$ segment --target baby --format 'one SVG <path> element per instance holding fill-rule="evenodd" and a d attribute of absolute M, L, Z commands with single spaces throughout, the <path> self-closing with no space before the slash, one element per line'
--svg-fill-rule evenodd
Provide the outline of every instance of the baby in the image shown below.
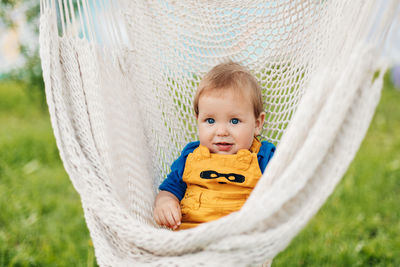
<path fill-rule="evenodd" d="M 265 117 L 260 88 L 256 79 L 247 69 L 236 63 L 230 62 L 215 66 L 204 78 L 200 83 L 194 99 L 194 109 L 198 127 L 199 141 L 187 144 L 180 156 L 171 166 L 171 172 L 160 186 L 160 191 L 155 200 L 154 215 L 155 220 L 159 225 L 168 227 L 175 230 L 194 227 L 201 223 L 215 220 L 240 209 L 257 183 L 275 150 L 275 145 L 266 141 L 261 142 L 256 138 L 261 132 Z"/>

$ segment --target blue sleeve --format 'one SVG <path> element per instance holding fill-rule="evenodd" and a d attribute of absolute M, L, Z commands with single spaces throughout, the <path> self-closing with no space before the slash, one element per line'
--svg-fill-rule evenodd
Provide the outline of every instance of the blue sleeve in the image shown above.
<path fill-rule="evenodd" d="M 184 171 L 187 156 L 191 153 L 199 146 L 200 142 L 196 141 L 197 142 L 191 142 L 186 145 L 178 159 L 177 158 L 171 166 L 171 171 L 163 182 L 159 187 L 160 190 L 168 191 L 176 196 L 180 200 L 182 199 L 185 193 L 187 187 L 186 183 L 182 180 L 182 176 Z"/>
<path fill-rule="evenodd" d="M 276 149 L 275 145 L 267 141 L 262 141 L 262 144 L 259 151 L 257 155 L 260 168 L 263 174 L 268 163 L 274 154 L 274 153 Z"/>

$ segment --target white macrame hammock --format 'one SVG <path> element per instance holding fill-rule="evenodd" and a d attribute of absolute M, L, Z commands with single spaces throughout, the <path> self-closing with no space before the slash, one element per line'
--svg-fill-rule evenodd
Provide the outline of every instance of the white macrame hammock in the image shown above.
<path fill-rule="evenodd" d="M 262 264 L 283 250 L 323 204 L 343 175 L 361 143 L 379 100 L 385 66 L 378 53 L 399 8 L 399 1 L 331 0 L 222 1 L 126 0 L 115 1 L 99 0 L 41 0 L 40 49 L 47 99 L 57 144 L 65 167 L 73 184 L 80 195 L 99 266 L 252 266 Z M 169 171 L 169 167 L 187 142 L 196 140 L 196 125 L 192 109 L 192 97 L 201 78 L 213 65 L 229 60 L 237 61 L 249 68 L 259 80 L 262 87 L 267 115 L 263 137 L 277 144 L 277 151 L 250 197 L 241 210 L 220 219 L 189 230 L 175 232 L 156 226 L 152 216 L 152 209 L 158 186 Z"/>

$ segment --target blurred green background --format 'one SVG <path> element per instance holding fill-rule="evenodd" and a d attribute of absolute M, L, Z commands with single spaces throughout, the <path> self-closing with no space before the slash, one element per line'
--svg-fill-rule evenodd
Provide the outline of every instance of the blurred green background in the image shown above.
<path fill-rule="evenodd" d="M 0 266 L 95 266 L 96 262 L 92 243 L 84 219 L 79 197 L 73 188 L 63 168 L 53 136 L 46 104 L 37 45 L 37 28 L 39 9 L 38 1 L 0 0 L 0 13 Z M 396 89 L 387 73 L 381 100 L 367 135 L 354 161 L 336 190 L 316 216 L 286 250 L 274 260 L 273 266 L 400 266 L 400 102 L 400 91 Z"/>

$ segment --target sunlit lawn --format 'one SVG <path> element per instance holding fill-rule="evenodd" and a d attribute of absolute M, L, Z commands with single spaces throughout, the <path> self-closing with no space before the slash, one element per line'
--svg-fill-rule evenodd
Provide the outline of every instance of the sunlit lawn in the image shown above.
<path fill-rule="evenodd" d="M 287 249 L 275 259 L 274 266 L 400 266 L 400 91 L 396 91 L 387 80 L 381 100 L 367 135 L 355 159 L 341 182 L 324 206 L 309 224 Z"/>
<path fill-rule="evenodd" d="M 0 88 L 0 232 L 0 266 L 86 266 L 94 261 L 93 250 L 84 220 L 79 198 L 68 179 L 60 160 L 51 128 L 47 111 L 40 110 L 39 106 L 29 99 L 22 88 L 12 83 L 1 83 Z"/>
<path fill-rule="evenodd" d="M 39 105 L 29 99 L 21 87 L 13 83 L 0 83 L 0 266 L 91 266 L 95 264 L 93 249 L 84 220 L 79 198 L 68 179 L 60 161 L 51 128 L 47 111 L 40 110 Z M 354 162 L 338 187 L 323 208 L 288 248 L 275 259 L 273 266 L 400 266 L 400 112 L 400 93 L 387 84 L 384 90 L 381 102 L 367 136 Z"/>

